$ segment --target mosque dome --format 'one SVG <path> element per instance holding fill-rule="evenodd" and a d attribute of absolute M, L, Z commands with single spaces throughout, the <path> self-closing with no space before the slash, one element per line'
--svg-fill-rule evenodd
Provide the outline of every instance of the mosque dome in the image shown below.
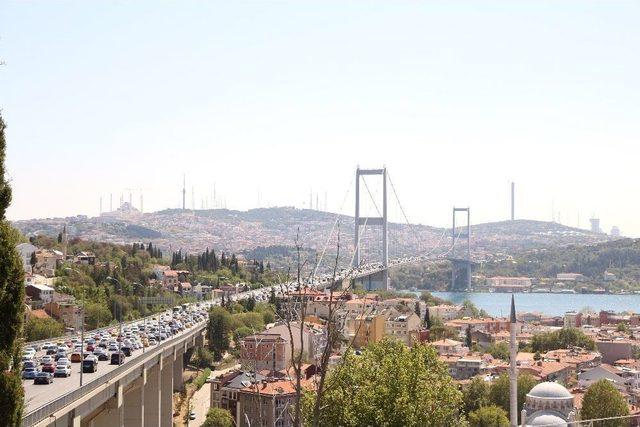
<path fill-rule="evenodd" d="M 543 382 L 533 387 L 527 394 L 523 412 L 526 421 L 525 426 L 568 426 L 568 422 L 572 417 L 575 411 L 574 404 L 574 397 L 565 387 L 558 383 L 552 382 Z"/>
<path fill-rule="evenodd" d="M 565 387 L 558 383 L 552 382 L 543 382 L 533 387 L 527 395 L 527 397 L 537 398 L 552 399 L 569 399 L 573 397 L 569 391 Z"/>
<path fill-rule="evenodd" d="M 541 412 L 536 414 L 532 417 L 528 419 L 526 425 L 532 427 L 536 426 L 540 426 L 567 427 L 569 423 L 562 418 L 554 414 L 550 413 Z"/>

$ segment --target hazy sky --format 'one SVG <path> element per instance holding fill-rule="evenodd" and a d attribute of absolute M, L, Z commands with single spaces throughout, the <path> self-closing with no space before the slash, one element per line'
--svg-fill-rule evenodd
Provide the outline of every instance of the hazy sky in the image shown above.
<path fill-rule="evenodd" d="M 106 211 L 110 192 L 116 205 L 126 188 L 143 189 L 145 211 L 178 206 L 183 172 L 187 175 L 188 205 L 193 187 L 198 208 L 217 186 L 217 200 L 225 199 L 228 208 L 245 209 L 259 205 L 307 206 L 311 187 L 323 204 L 326 190 L 329 210 L 338 212 L 358 164 L 363 167 L 387 166 L 410 221 L 448 226 L 452 205 L 471 205 L 473 222 L 507 219 L 509 212 L 509 181 L 516 180 L 517 217 L 551 220 L 553 202 L 563 224 L 587 226 L 592 213 L 601 217 L 604 230 L 618 224 L 625 235 L 640 236 L 639 208 L 640 64 L 639 1 L 424 2 L 299 2 L 22 1 L 0 1 L 0 73 L 0 108 L 7 124 L 8 166 L 16 197 L 8 215 L 13 219 L 98 213 L 100 194 Z M 344 213 L 353 214 L 353 191 L 349 192 Z M 396 202 L 389 202 L 393 219 L 401 220 Z M 134 204 L 140 203 L 135 189 Z"/>

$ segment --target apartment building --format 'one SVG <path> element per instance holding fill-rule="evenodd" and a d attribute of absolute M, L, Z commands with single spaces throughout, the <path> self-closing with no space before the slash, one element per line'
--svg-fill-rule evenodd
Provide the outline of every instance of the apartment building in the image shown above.
<path fill-rule="evenodd" d="M 422 323 L 420 317 L 413 312 L 408 314 L 403 314 L 389 317 L 385 324 L 385 331 L 386 335 L 401 341 L 408 346 L 412 346 L 414 341 L 417 339 L 417 334 L 420 329 Z"/>
<path fill-rule="evenodd" d="M 210 393 L 210 406 L 224 409 L 230 412 L 235 419 L 239 417 L 238 408 L 238 393 L 242 388 L 254 386 L 267 378 L 256 372 L 235 370 L 212 379 Z"/>
<path fill-rule="evenodd" d="M 257 384 L 240 389 L 237 394 L 238 398 L 238 405 L 236 423 L 237 427 L 269 426 L 278 427 L 289 427 L 293 426 L 292 412 L 291 410 L 295 402 L 296 395 L 295 388 L 295 383 L 288 379 L 286 380 L 264 380 Z"/>
<path fill-rule="evenodd" d="M 301 349 L 307 360 L 312 361 L 319 360 L 327 344 L 327 330 L 321 325 L 313 323 L 305 323 L 304 328 L 301 330 L 299 322 L 294 322 L 290 325 L 291 329 L 291 336 L 289 330 L 285 324 L 280 324 L 266 330 L 265 332 L 271 334 L 277 334 L 287 342 L 286 351 L 290 355 L 292 344 L 296 353 Z M 289 340 L 293 335 L 293 341 Z M 302 331 L 302 341 L 301 338 L 301 333 Z"/>
<path fill-rule="evenodd" d="M 240 362 L 243 369 L 259 372 L 264 371 L 276 372 L 288 368 L 290 361 L 290 352 L 287 352 L 288 344 L 288 340 L 283 339 L 280 334 L 274 333 L 261 333 L 244 337 L 240 343 L 241 351 Z"/>
<path fill-rule="evenodd" d="M 347 317 L 343 334 L 348 339 L 353 340 L 353 346 L 356 348 L 361 348 L 366 346 L 370 343 L 380 342 L 384 337 L 386 322 L 388 315 L 382 311 L 374 311 L 367 314 L 357 314 L 353 313 Z"/>

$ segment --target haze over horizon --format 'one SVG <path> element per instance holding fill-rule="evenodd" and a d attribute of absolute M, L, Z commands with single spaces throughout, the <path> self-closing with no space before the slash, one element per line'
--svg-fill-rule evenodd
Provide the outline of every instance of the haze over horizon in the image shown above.
<path fill-rule="evenodd" d="M 210 208 L 214 182 L 218 201 L 233 209 L 273 206 L 308 207 L 311 190 L 323 205 L 326 191 L 328 210 L 353 215 L 353 183 L 356 165 L 366 168 L 386 165 L 410 222 L 448 227 L 453 205 L 471 206 L 473 223 L 509 219 L 509 182 L 516 181 L 516 218 L 550 221 L 553 205 L 561 223 L 588 229 L 591 214 L 600 217 L 604 232 L 617 224 L 625 236 L 640 236 L 640 224 L 636 219 L 640 200 L 631 196 L 640 183 L 636 174 L 640 85 L 640 59 L 634 54 L 640 41 L 639 3 L 536 2 L 533 6 L 508 2 L 449 4 L 380 4 L 368 6 L 338 2 L 206 4 L 195 2 L 166 3 L 144 2 L 99 4 L 82 2 L 43 3 L 7 2 L 0 4 L 0 65 L 0 108 L 7 125 L 7 165 L 15 194 L 8 218 L 17 219 L 98 214 L 100 195 L 107 211 L 111 192 L 115 205 L 133 189 L 135 206 L 141 188 L 147 212 L 181 205 L 182 177 L 187 176 L 187 207 L 192 207 L 191 190 L 195 191 L 197 209 L 208 196 Z M 390 190 L 391 221 L 405 222 Z M 380 191 L 379 184 L 369 181 L 373 194 Z"/>

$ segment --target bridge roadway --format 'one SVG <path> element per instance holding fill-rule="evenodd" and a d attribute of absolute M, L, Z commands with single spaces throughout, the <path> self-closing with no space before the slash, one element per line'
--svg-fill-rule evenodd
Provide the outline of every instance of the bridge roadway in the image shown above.
<path fill-rule="evenodd" d="M 136 349 L 123 365 L 111 365 L 106 362 L 99 362 L 98 372 L 91 374 L 84 374 L 82 387 L 79 386 L 79 364 L 73 364 L 76 372 L 67 378 L 55 378 L 51 385 L 34 385 L 32 380 L 25 383 L 26 408 L 22 426 L 89 427 L 114 426 L 172 426 L 172 392 L 181 390 L 184 353 L 192 347 L 203 345 L 207 322 L 203 321 L 153 347 L 149 347 L 143 352 Z"/>
<path fill-rule="evenodd" d="M 72 363 L 72 376 L 65 378 L 55 378 L 51 385 L 35 385 L 31 379 L 23 381 L 25 392 L 25 414 L 22 426 L 89 427 L 138 426 L 142 427 L 171 426 L 172 418 L 172 392 L 180 390 L 182 386 L 183 354 L 190 348 L 204 344 L 206 320 L 154 346 L 134 351 L 122 366 L 99 362 L 98 372 L 83 374 L 83 386 L 79 387 L 80 363 Z M 381 272 L 385 268 L 380 264 L 367 264 L 352 270 L 345 270 L 336 276 L 336 282 L 347 278 L 361 278 Z M 410 257 L 390 261 L 389 267 L 421 261 L 424 257 Z M 326 287 L 331 281 L 329 276 L 324 275 L 314 285 L 318 287 Z M 249 297 L 257 291 L 248 291 L 233 296 L 235 300 Z M 291 285 L 292 283 L 272 286 L 277 290 L 283 285 Z M 261 292 L 270 292 L 270 288 L 260 288 Z M 96 331 L 87 331 L 87 336 Z M 140 323 L 140 319 L 130 323 Z M 217 299 L 213 304 L 220 304 Z"/>

